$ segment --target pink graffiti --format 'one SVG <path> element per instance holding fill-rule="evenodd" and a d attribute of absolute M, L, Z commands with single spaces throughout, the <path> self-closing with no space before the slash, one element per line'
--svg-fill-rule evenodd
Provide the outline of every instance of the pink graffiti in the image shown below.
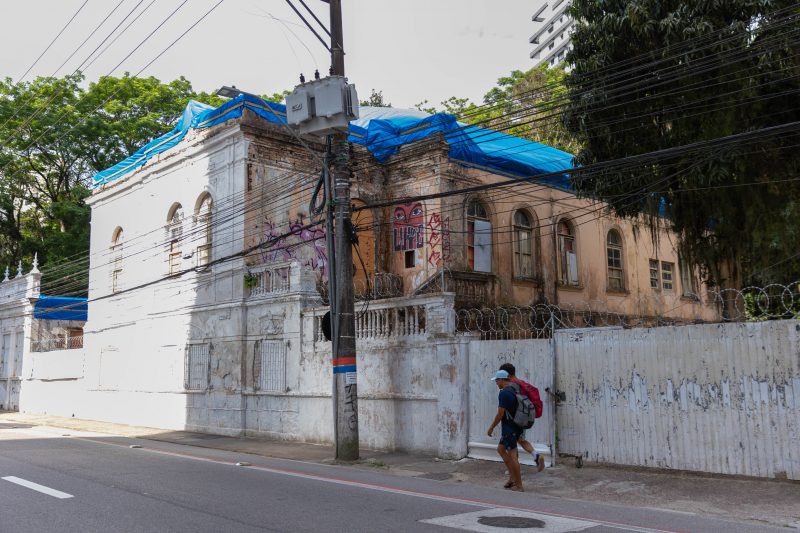
<path fill-rule="evenodd" d="M 262 262 L 271 263 L 296 260 L 306 267 L 319 272 L 326 278 L 328 271 L 328 263 L 325 233 L 323 229 L 317 227 L 309 228 L 304 224 L 296 221 L 282 227 L 267 221 L 264 226 L 265 230 L 263 243 L 267 244 L 262 252 Z"/>
<path fill-rule="evenodd" d="M 439 213 L 430 213 L 427 224 L 428 234 L 428 262 L 430 266 L 438 267 L 442 260 L 442 234 L 441 230 L 442 224 L 442 220 Z"/>

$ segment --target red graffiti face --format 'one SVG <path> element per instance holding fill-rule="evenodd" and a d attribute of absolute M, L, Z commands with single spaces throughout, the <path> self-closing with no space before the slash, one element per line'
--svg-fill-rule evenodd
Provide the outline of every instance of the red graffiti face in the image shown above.
<path fill-rule="evenodd" d="M 394 249 L 397 251 L 414 249 L 423 247 L 424 241 L 424 212 L 422 203 L 417 202 L 408 204 L 401 204 L 395 207 L 393 224 L 394 228 Z"/>

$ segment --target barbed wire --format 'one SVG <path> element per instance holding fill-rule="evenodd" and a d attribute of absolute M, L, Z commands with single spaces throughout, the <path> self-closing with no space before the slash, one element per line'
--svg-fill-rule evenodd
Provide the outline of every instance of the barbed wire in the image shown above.
<path fill-rule="evenodd" d="M 484 339 L 504 339 L 549 338 L 554 330 L 600 327 L 616 327 L 623 328 L 677 326 L 704 323 L 745 322 L 790 319 L 800 319 L 800 280 L 786 285 L 773 283 L 764 287 L 709 289 L 705 303 L 697 293 L 683 295 L 684 303 L 656 314 L 620 311 L 609 308 L 608 303 L 600 300 L 588 301 L 578 304 L 560 304 L 504 305 L 492 307 L 464 307 L 456 309 L 456 333 L 463 335 L 477 335 Z M 656 296 L 641 296 L 628 301 L 628 305 L 634 309 L 651 309 L 655 306 L 663 305 L 663 299 Z M 711 318 L 681 316 L 681 308 L 691 304 L 708 306 L 716 316 Z"/>

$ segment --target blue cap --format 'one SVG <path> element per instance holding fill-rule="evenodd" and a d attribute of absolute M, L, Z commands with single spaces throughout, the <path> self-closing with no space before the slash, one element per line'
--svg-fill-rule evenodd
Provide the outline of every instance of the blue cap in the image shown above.
<path fill-rule="evenodd" d="M 499 379 L 503 379 L 505 380 L 509 379 L 509 374 L 507 371 L 503 370 L 498 370 L 492 380 L 495 381 Z"/>

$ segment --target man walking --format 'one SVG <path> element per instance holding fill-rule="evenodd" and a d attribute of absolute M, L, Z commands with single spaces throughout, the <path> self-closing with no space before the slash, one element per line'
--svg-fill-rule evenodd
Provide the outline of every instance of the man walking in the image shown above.
<path fill-rule="evenodd" d="M 527 395 L 533 403 L 534 399 L 529 391 L 533 388 L 530 384 L 516 377 L 515 372 L 515 366 L 510 363 L 505 363 L 500 366 L 500 370 L 504 370 L 508 373 L 510 381 L 518 385 L 522 394 Z M 519 446 L 532 455 L 537 466 L 537 471 L 540 472 L 545 468 L 544 457 L 534 451 L 533 445 L 525 437 L 523 429 L 518 439 Z"/>
<path fill-rule="evenodd" d="M 497 448 L 499 454 L 508 469 L 510 478 L 504 487 L 514 491 L 525 492 L 522 485 L 520 464 L 518 459 L 517 442 L 523 430 L 513 422 L 513 417 L 516 412 L 518 402 L 515 391 L 509 378 L 509 373 L 504 370 L 498 370 L 493 379 L 500 390 L 498 397 L 498 410 L 487 433 L 491 437 L 496 426 L 501 423 L 501 438 Z"/>

